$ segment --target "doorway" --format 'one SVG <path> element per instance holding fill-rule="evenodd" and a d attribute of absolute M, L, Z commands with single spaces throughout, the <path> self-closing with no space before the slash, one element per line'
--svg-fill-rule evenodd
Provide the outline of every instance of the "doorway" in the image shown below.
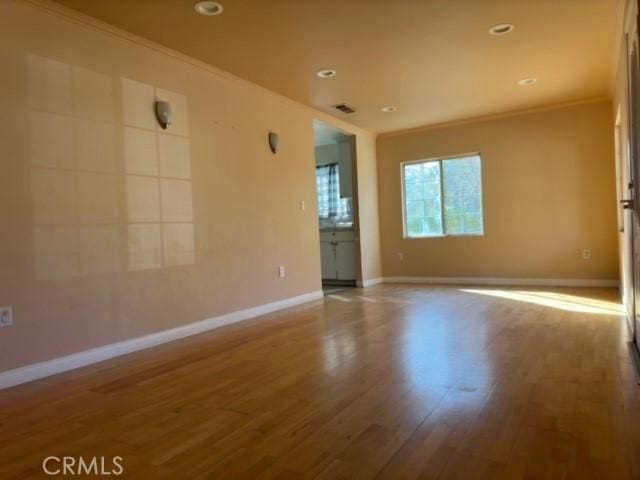
<path fill-rule="evenodd" d="M 355 135 L 341 130 L 321 121 L 316 120 L 313 125 L 314 133 L 318 219 L 320 245 L 322 284 L 325 292 L 336 293 L 339 289 L 355 287 L 359 276 L 359 245 L 358 224 Z"/>

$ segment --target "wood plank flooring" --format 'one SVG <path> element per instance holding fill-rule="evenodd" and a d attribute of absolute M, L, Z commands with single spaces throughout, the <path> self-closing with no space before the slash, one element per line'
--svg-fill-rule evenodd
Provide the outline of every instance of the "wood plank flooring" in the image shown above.
<path fill-rule="evenodd" d="M 315 302 L 0 392 L 0 479 L 56 478 L 43 474 L 41 463 L 46 456 L 123 457 L 124 474 L 116 478 L 147 479 L 458 479 L 462 480 L 539 479 L 640 479 L 640 396 L 627 346 L 628 338 L 615 289 L 538 289 L 384 285 L 334 294 Z"/>

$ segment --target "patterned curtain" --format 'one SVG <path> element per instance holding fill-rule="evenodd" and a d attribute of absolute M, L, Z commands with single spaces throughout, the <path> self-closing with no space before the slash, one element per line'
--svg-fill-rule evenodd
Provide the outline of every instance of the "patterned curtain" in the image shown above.
<path fill-rule="evenodd" d="M 318 166 L 316 170 L 318 199 L 318 203 L 319 217 L 323 219 L 337 218 L 342 214 L 340 194 L 339 171 L 337 162 L 325 165 Z"/>

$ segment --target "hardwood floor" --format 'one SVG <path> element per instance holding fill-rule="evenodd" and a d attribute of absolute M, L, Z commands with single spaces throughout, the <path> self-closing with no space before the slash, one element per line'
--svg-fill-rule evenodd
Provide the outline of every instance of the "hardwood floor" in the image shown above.
<path fill-rule="evenodd" d="M 0 479 L 56 478 L 45 475 L 40 464 L 46 456 L 123 457 L 124 474 L 117 478 L 148 479 L 467 479 L 640 479 L 640 396 L 627 347 L 628 338 L 615 289 L 518 289 L 384 285 L 340 293 L 312 303 L 64 374 L 0 392 Z"/>

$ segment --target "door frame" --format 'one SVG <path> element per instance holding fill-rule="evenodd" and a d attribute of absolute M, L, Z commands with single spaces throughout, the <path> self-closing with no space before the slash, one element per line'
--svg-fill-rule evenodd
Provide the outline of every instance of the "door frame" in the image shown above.
<path fill-rule="evenodd" d="M 622 252 L 623 262 L 623 295 L 629 315 L 628 320 L 632 341 L 634 354 L 637 359 L 639 341 L 640 289 L 640 220 L 640 196 L 637 191 L 637 186 L 640 181 L 640 46 L 638 22 L 638 6 L 640 0 L 634 0 L 630 5 L 630 9 L 626 20 L 625 39 L 627 86 L 627 115 L 625 151 L 621 149 L 621 129 L 614 132 L 619 145 L 616 145 L 616 163 L 621 156 L 625 159 L 623 173 L 627 174 L 628 181 L 626 185 L 621 185 L 620 193 L 626 198 L 621 199 L 629 212 L 624 218 L 628 219 L 624 226 L 626 230 L 623 234 L 623 246 L 626 245 Z M 620 122 L 616 118 L 616 129 Z"/>
<path fill-rule="evenodd" d="M 627 318 L 627 324 L 633 339 L 634 333 L 635 302 L 634 279 L 633 235 L 632 228 L 634 218 L 631 210 L 623 208 L 624 200 L 630 198 L 632 192 L 630 188 L 631 175 L 630 148 L 623 149 L 623 138 L 629 138 L 623 135 L 622 126 L 621 106 L 618 105 L 615 121 L 614 130 L 615 164 L 617 209 L 617 224 L 619 236 L 620 265 L 621 295 Z M 628 146 L 628 141 L 624 143 Z"/>

